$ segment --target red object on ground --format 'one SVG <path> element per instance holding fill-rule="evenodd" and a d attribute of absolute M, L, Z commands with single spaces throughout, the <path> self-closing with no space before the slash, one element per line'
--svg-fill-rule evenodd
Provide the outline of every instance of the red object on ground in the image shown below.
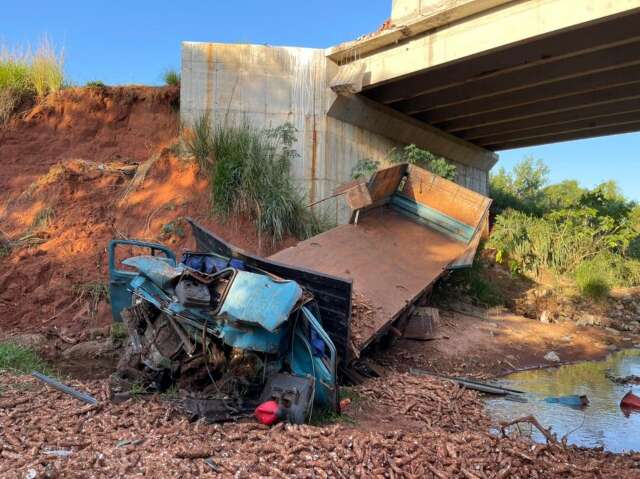
<path fill-rule="evenodd" d="M 255 415 L 258 421 L 263 424 L 268 425 L 272 425 L 279 421 L 282 417 L 282 409 L 279 404 L 275 401 L 271 400 L 263 403 L 258 406 L 255 411 Z"/>
<path fill-rule="evenodd" d="M 629 392 L 622 398 L 620 406 L 622 407 L 629 408 L 640 409 L 640 397 L 637 396 L 632 393 L 633 392 Z"/>
<path fill-rule="evenodd" d="M 351 403 L 351 399 L 349 398 L 345 398 L 340 401 L 340 410 L 343 411 L 347 409 Z"/>

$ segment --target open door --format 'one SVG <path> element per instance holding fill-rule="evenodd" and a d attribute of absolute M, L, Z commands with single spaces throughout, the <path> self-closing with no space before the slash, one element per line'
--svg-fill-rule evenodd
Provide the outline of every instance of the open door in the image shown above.
<path fill-rule="evenodd" d="M 312 376 L 315 380 L 315 404 L 319 406 L 338 410 L 338 393 L 336 365 L 336 349 L 332 341 L 309 309 L 302 307 L 301 312 L 296 324 L 292 341 L 291 360 L 291 367 L 294 374 L 302 376 Z"/>
<path fill-rule="evenodd" d="M 109 254 L 109 281 L 110 297 L 113 319 L 118 322 L 122 321 L 120 312 L 125 308 L 131 306 L 132 298 L 132 294 L 128 287 L 131 280 L 139 274 L 137 270 L 133 269 L 121 264 L 122 260 L 128 257 L 147 254 L 153 256 L 162 255 L 172 260 L 175 266 L 176 261 L 174 253 L 168 248 L 160 244 L 143 242 L 135 240 L 112 240 L 109 244 L 108 250 Z"/>

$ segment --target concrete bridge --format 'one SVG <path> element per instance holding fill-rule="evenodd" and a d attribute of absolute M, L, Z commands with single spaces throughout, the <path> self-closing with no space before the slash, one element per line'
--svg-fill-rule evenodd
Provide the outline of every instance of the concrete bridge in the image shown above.
<path fill-rule="evenodd" d="M 184 42 L 183 46 L 181 116 L 187 124 L 207 111 L 214 122 L 248 120 L 258 125 L 276 126 L 289 120 L 298 128 L 300 161 L 294 165 L 294 176 L 308 189 L 312 201 L 327 195 L 338 184 L 349 179 L 352 167 L 361 159 L 385 160 L 391 148 L 413 143 L 457 163 L 459 183 L 486 194 L 489 169 L 496 163 L 498 150 L 640 130 L 640 0 L 393 0 L 392 17 L 380 31 L 326 50 L 298 48 Z"/>

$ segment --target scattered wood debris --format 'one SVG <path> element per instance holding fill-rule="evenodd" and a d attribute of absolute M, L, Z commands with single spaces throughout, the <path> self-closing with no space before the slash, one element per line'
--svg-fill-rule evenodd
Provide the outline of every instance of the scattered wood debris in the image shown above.
<path fill-rule="evenodd" d="M 465 419 L 464 414 L 477 417 L 480 404 L 474 393 L 436 379 L 401 376 L 391 379 L 383 378 L 361 388 L 361 392 L 372 400 L 382 400 L 387 408 L 394 402 L 393 412 L 420 413 L 431 419 L 411 431 L 369 431 L 341 425 L 318 427 L 280 424 L 272 429 L 253 423 L 220 424 L 190 423 L 170 406 L 158 400 L 132 400 L 119 404 L 106 403 L 102 410 L 89 410 L 80 416 L 76 415 L 77 402 L 69 396 L 50 389 L 32 390 L 33 377 L 0 373 L 0 385 L 4 407 L 0 412 L 0 478 L 42 477 L 224 477 L 415 478 L 482 478 L 533 477 L 537 478 L 600 477 L 632 478 L 640 476 L 640 454 L 617 455 L 555 443 L 534 444 L 525 439 L 495 436 L 484 427 Z M 88 391 L 101 401 L 106 400 L 105 381 L 80 383 L 72 380 L 72 386 Z M 50 451 L 66 451 L 58 456 Z M 451 413 L 455 419 L 444 419 Z"/>

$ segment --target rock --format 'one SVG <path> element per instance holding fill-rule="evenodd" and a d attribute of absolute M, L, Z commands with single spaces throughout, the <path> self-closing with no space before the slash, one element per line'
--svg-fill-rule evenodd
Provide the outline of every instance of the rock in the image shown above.
<path fill-rule="evenodd" d="M 621 333 L 618 330 L 611 327 L 605 327 L 604 329 L 608 332 L 615 335 L 619 335 Z"/>
<path fill-rule="evenodd" d="M 547 361 L 556 362 L 560 362 L 560 358 L 556 352 L 552 351 L 549 351 L 544 357 L 545 360 Z"/>
<path fill-rule="evenodd" d="M 600 319 L 596 316 L 591 314 L 584 314 L 576 323 L 577 326 L 591 326 L 600 325 L 601 323 Z"/>
<path fill-rule="evenodd" d="M 620 311 L 624 309 L 624 305 L 620 303 L 616 303 L 615 307 L 616 309 L 616 310 Z"/>
<path fill-rule="evenodd" d="M 552 322 L 550 313 L 548 310 L 544 310 L 540 316 L 539 321 L 542 323 L 548 324 Z"/>
<path fill-rule="evenodd" d="M 93 358 L 102 357 L 114 353 L 116 348 L 110 338 L 106 340 L 94 340 L 78 343 L 68 348 L 62 353 L 62 357 L 66 359 L 72 359 Z"/>

